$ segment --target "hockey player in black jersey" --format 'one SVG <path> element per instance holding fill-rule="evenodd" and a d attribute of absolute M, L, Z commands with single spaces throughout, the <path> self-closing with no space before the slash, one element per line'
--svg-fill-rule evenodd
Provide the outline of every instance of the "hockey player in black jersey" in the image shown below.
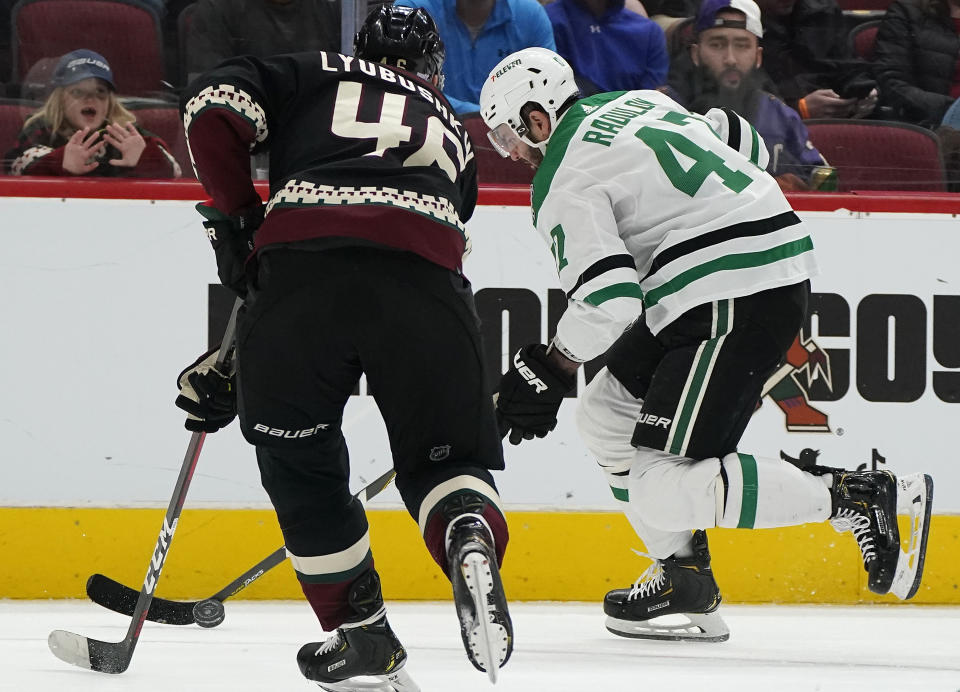
<path fill-rule="evenodd" d="M 493 682 L 512 652 L 512 627 L 499 571 L 509 535 L 491 470 L 503 469 L 502 450 L 481 356 L 479 324 L 469 283 L 460 271 L 468 242 L 466 226 L 477 200 L 476 164 L 469 137 L 440 91 L 443 47 L 432 19 L 424 9 L 385 6 L 372 11 L 356 37 L 355 56 L 315 53 L 229 60 L 190 84 L 182 99 L 182 112 L 195 169 L 212 200 L 202 208 L 222 282 L 246 299 L 238 323 L 235 383 L 242 433 L 255 446 L 262 482 L 274 505 L 293 566 L 307 599 L 330 639 L 303 646 L 297 657 L 302 674 L 329 690 L 417 690 L 405 667 L 407 653 L 388 623 L 362 505 L 350 496 L 348 454 L 341 428 L 343 408 L 363 373 L 386 424 L 399 491 L 433 558 L 450 579 L 468 659 Z M 231 375 L 212 370 L 212 356 L 183 373 L 181 398 L 191 429 L 216 430 L 232 420 Z M 269 151 L 270 200 L 264 209 L 249 176 L 249 154 Z M 377 683 L 357 682 L 359 676 L 373 676 Z"/>
<path fill-rule="evenodd" d="M 611 590 L 604 602 L 608 630 L 626 637 L 723 641 L 730 635 L 717 610 L 722 598 L 711 567 L 705 528 L 772 528 L 829 520 L 837 530 L 852 532 L 860 548 L 871 591 L 910 599 L 920 586 L 933 489 L 932 478 L 918 472 L 897 477 L 888 472 L 798 467 L 737 449 L 767 379 L 775 372 L 805 320 L 811 277 L 816 274 L 812 239 L 765 168 L 766 148 L 751 124 L 728 108 L 694 115 L 660 92 L 642 90 L 599 94 L 580 100 L 572 69 L 561 57 L 543 48 L 529 48 L 506 57 L 490 74 L 481 91 L 481 113 L 499 152 L 537 167 L 531 194 L 534 224 L 552 255 L 569 304 L 549 345 L 533 344 L 521 348 L 499 386 L 497 412 L 502 431 L 514 444 L 550 433 L 580 364 L 603 354 L 606 364 L 581 394 L 576 420 L 583 440 L 602 468 L 614 495 L 654 561 L 631 588 Z M 902 549 L 897 513 L 910 515 L 910 532 Z M 686 623 L 664 622 L 661 615 L 687 615 Z"/>

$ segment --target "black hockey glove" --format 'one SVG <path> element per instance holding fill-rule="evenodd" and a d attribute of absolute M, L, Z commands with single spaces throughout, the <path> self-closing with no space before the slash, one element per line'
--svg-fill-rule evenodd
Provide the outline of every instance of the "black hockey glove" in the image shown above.
<path fill-rule="evenodd" d="M 565 394 L 571 390 L 575 383 L 575 376 L 563 372 L 548 361 L 547 347 L 541 344 L 531 344 L 520 349 L 514 357 L 511 368 L 504 374 L 500 382 L 496 404 L 497 418 L 501 439 L 509 433 L 509 443 L 516 445 L 525 439 L 545 437 L 557 425 L 557 414 Z"/>
<path fill-rule="evenodd" d="M 191 431 L 215 432 L 229 424 L 236 417 L 236 393 L 234 383 L 235 370 L 232 360 L 222 366 L 223 371 L 216 369 L 216 361 L 219 354 L 219 346 L 201 356 L 192 364 L 182 371 L 178 377 L 178 385 L 180 392 L 175 401 L 175 405 L 188 413 L 185 423 L 185 428 Z"/>
<path fill-rule="evenodd" d="M 212 202 L 208 201 L 196 204 L 197 211 L 206 219 L 203 223 L 214 250 L 218 269 L 218 275 L 222 284 L 231 289 L 242 298 L 246 297 L 248 285 L 248 269 L 252 274 L 253 268 L 247 266 L 247 260 L 254 248 L 253 235 L 264 219 L 264 208 L 262 204 L 239 212 L 233 215 L 227 215 L 212 206 Z"/>

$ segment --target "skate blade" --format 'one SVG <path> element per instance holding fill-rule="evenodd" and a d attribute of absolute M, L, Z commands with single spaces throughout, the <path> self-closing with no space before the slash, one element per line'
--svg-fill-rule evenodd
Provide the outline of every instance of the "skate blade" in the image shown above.
<path fill-rule="evenodd" d="M 630 638 L 673 641 L 723 642 L 728 640 L 730 635 L 729 628 L 719 614 L 715 612 L 706 614 L 692 613 L 684 613 L 643 621 L 622 620 L 608 616 L 605 623 L 607 630 L 616 635 Z M 665 618 L 684 617 L 687 622 L 675 623 L 667 623 Z"/>
<path fill-rule="evenodd" d="M 335 683 L 317 683 L 320 688 L 329 692 L 420 692 L 420 688 L 403 668 L 387 675 L 379 676 L 366 676 L 350 679 Z"/>
<path fill-rule="evenodd" d="M 494 590 L 494 580 L 489 559 L 483 553 L 471 552 L 466 555 L 461 562 L 460 569 L 473 601 L 476 618 L 466 629 L 466 638 L 469 645 L 468 654 L 475 664 L 486 672 L 491 683 L 496 683 L 498 670 L 506 659 L 509 646 L 509 634 L 505 627 L 493 621 L 495 608 L 490 603 L 489 596 Z"/>
<path fill-rule="evenodd" d="M 908 600 L 916 594 L 922 579 L 932 506 L 933 482 L 929 475 L 917 473 L 899 477 L 897 481 L 897 504 L 898 514 L 908 515 L 909 526 L 906 549 L 901 549 L 896 571 L 890 591 L 902 600 Z"/>

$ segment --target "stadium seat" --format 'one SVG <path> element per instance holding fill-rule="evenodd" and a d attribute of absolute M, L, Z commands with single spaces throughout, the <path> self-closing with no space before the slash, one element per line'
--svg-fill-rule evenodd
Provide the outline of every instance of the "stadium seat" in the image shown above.
<path fill-rule="evenodd" d="M 532 181 L 534 171 L 527 165 L 500 156 L 489 141 L 487 137 L 488 129 L 479 113 L 472 113 L 459 116 L 471 139 L 478 166 L 478 179 L 481 184 L 501 184 L 505 183 L 528 184 Z"/>
<path fill-rule="evenodd" d="M 812 142 L 830 165 L 837 169 L 838 191 L 865 190 L 946 191 L 945 175 L 938 137 L 929 130 L 900 122 L 836 119 L 814 119 L 805 121 Z"/>
<path fill-rule="evenodd" d="M 42 104 L 36 102 L 13 99 L 0 99 L 0 157 L 15 147 L 18 136 L 27 117 L 37 110 Z M 0 172 L 4 171 L 6 166 L 1 166 Z"/>
<path fill-rule="evenodd" d="M 180 165 L 184 179 L 194 177 L 178 107 L 177 105 L 156 100 L 143 99 L 141 100 L 125 100 L 124 104 L 136 117 L 137 123 L 147 130 L 159 137 L 170 147 L 170 151 Z"/>
<path fill-rule="evenodd" d="M 20 0 L 12 9 L 12 69 L 15 79 L 22 80 L 33 64 L 44 58 L 56 58 L 72 50 L 86 48 L 102 54 L 110 64 L 119 93 L 126 95 L 147 95 L 161 93 L 164 88 L 164 65 L 160 19 L 153 10 L 133 0 Z"/>
<path fill-rule="evenodd" d="M 880 20 L 873 20 L 858 25 L 852 28 L 848 36 L 848 46 L 851 54 L 856 57 L 872 62 L 875 55 L 875 44 L 877 32 L 880 24 Z"/>

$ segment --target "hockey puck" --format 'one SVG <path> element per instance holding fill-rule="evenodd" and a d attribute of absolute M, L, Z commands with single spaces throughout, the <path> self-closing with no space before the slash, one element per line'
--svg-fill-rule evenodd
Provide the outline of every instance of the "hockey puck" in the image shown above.
<path fill-rule="evenodd" d="M 225 610 L 222 602 L 214 599 L 206 599 L 195 604 L 192 609 L 194 620 L 199 627 L 212 628 L 217 626 L 223 622 L 225 618 Z"/>

